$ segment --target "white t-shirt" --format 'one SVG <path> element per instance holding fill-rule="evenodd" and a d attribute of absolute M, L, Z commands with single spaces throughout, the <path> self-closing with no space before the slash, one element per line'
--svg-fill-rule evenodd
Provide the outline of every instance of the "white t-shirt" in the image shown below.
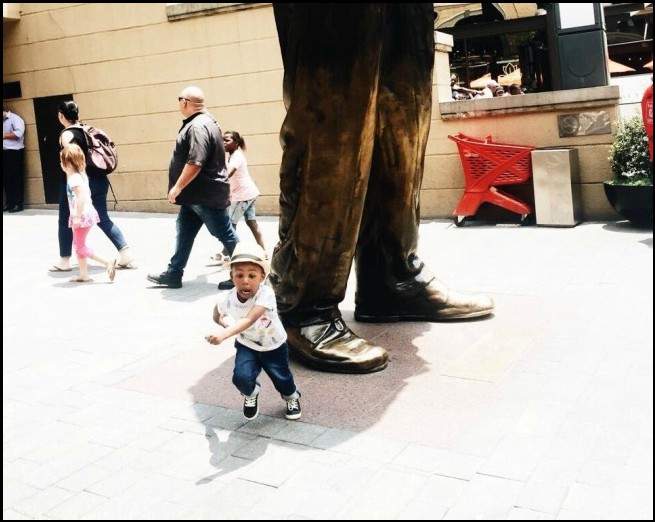
<path fill-rule="evenodd" d="M 69 205 L 70 218 L 69 225 L 72 224 L 72 219 L 76 212 L 76 207 L 78 203 L 78 198 L 82 205 L 81 216 L 81 227 L 88 227 L 92 226 L 99 221 L 98 215 L 92 203 L 91 193 L 87 176 L 80 173 L 75 173 L 67 177 L 67 194 Z M 75 193 L 74 189 L 80 187 L 79 195 Z"/>
<path fill-rule="evenodd" d="M 286 332 L 278 316 L 275 294 L 269 286 L 261 284 L 257 293 L 250 299 L 245 302 L 241 302 L 238 297 L 236 288 L 220 296 L 217 302 L 217 308 L 221 314 L 228 317 L 227 322 L 231 323 L 246 317 L 254 306 L 263 306 L 266 310 L 263 315 L 249 328 L 237 335 L 238 342 L 251 349 L 262 352 L 275 350 L 287 340 Z"/>
<path fill-rule="evenodd" d="M 232 169 L 236 169 L 234 174 L 229 178 L 230 186 L 230 195 L 231 203 L 243 201 L 248 201 L 257 198 L 260 193 L 257 187 L 249 174 L 247 162 L 246 158 L 241 149 L 237 148 L 230 156 L 227 166 L 228 174 Z"/>

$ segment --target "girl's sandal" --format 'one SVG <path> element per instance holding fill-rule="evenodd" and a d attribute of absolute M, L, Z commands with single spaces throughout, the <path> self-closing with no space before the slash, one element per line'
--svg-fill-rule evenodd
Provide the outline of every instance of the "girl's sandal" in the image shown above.
<path fill-rule="evenodd" d="M 111 282 L 113 282 L 116 274 L 117 260 L 115 259 L 109 263 L 107 267 L 107 274 L 110 281 Z"/>

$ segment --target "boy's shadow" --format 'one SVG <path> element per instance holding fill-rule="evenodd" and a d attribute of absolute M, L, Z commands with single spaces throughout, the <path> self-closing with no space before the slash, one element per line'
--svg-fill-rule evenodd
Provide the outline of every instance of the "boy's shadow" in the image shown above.
<path fill-rule="evenodd" d="M 205 425 L 205 436 L 207 440 L 210 455 L 209 464 L 215 468 L 217 472 L 206 476 L 196 481 L 197 486 L 209 484 L 220 477 L 236 471 L 244 466 L 249 465 L 265 454 L 268 448 L 268 441 L 264 444 L 249 444 L 255 441 L 255 435 L 250 439 L 241 440 L 237 437 L 241 436 L 237 431 L 229 431 L 226 437 L 224 430 L 218 429 L 216 427 Z M 242 457 L 236 457 L 232 454 L 248 444 L 248 458 Z M 244 418 L 244 425 L 248 422 Z"/>

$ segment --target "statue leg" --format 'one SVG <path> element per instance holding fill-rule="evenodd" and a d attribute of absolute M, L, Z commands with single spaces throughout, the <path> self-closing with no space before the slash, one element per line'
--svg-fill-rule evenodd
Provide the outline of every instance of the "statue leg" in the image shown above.
<path fill-rule="evenodd" d="M 377 107 L 378 113 L 372 166 L 356 257 L 357 289 L 355 316 L 357 320 L 375 322 L 402 320 L 427 320 L 462 319 L 487 315 L 493 311 L 493 302 L 486 296 L 461 294 L 450 290 L 431 274 L 416 255 L 420 209 L 420 191 L 431 116 L 434 46 L 432 4 L 399 4 L 393 7 L 383 46 Z"/>
<path fill-rule="evenodd" d="M 331 371 L 364 373 L 381 369 L 387 365 L 387 351 L 356 336 L 343 322 L 338 307 L 344 296 L 356 246 L 370 170 L 375 128 L 377 88 L 381 45 L 386 7 L 373 4 L 342 4 L 334 5 L 274 4 L 285 70 L 284 95 L 287 113 L 280 135 L 283 151 L 280 175 L 280 241 L 273 254 L 271 278 L 277 296 L 279 312 L 287 330 L 291 353 L 316 368 Z"/>

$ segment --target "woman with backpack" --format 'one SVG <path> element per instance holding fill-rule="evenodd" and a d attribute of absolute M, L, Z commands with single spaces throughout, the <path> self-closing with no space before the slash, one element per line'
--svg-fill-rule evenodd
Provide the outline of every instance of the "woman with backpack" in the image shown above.
<path fill-rule="evenodd" d="M 60 149 L 72 143 L 79 145 L 87 159 L 87 169 L 93 207 L 97 210 L 100 220 L 98 225 L 104 233 L 115 246 L 119 254 L 117 266 L 121 268 L 134 268 L 134 260 L 129 247 L 120 229 L 110 218 L 107 212 L 107 198 L 109 183 L 106 175 L 89 162 L 89 147 L 86 134 L 79 120 L 79 109 L 75 101 L 63 101 L 58 108 L 58 118 L 64 128 L 60 136 Z M 66 272 L 71 271 L 71 260 L 73 237 L 72 231 L 69 227 L 69 205 L 64 177 L 64 182 L 60 188 L 59 215 L 59 237 L 60 261 L 50 268 L 50 272 Z"/>

